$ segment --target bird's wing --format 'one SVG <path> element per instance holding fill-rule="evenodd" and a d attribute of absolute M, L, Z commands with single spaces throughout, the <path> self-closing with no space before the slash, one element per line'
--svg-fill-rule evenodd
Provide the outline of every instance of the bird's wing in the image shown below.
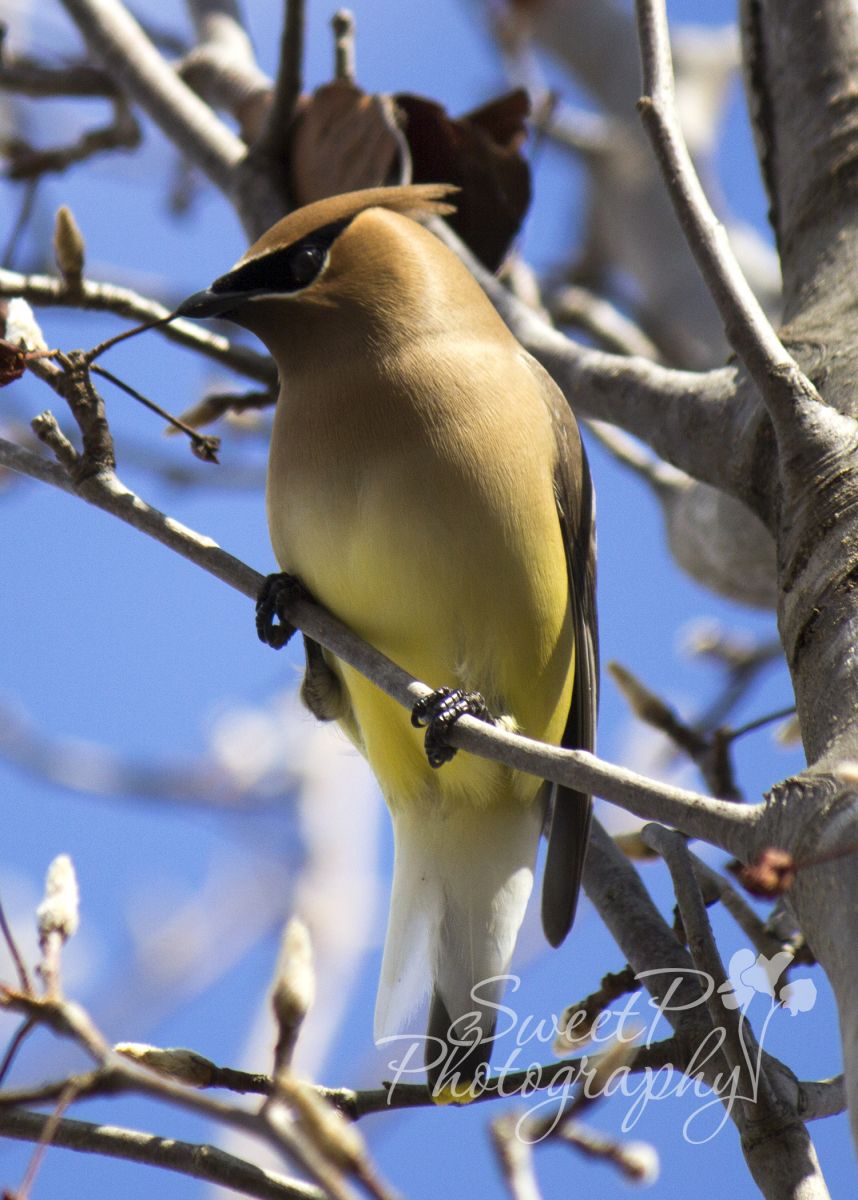
<path fill-rule="evenodd" d="M 560 389 L 540 366 L 531 359 L 534 372 L 538 375 L 551 416 L 557 445 L 554 484 L 567 567 L 575 647 L 575 665 L 571 704 L 561 743 L 564 748 L 590 750 L 594 749 L 598 694 L 598 634 L 595 589 L 596 548 L 594 498 L 588 464 L 575 419 Z M 542 925 L 549 944 L 557 947 L 565 938 L 574 920 L 586 852 L 592 805 L 590 795 L 559 785 L 550 785 L 548 846 L 542 892 Z"/>

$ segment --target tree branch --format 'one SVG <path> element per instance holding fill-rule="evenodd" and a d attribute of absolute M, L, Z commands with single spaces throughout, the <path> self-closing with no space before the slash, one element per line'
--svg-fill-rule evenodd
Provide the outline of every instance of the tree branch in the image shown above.
<path fill-rule="evenodd" d="M 62 1118 L 52 1128 L 51 1145 L 86 1153 L 93 1153 L 171 1170 L 263 1200 L 325 1200 L 326 1193 L 315 1187 L 254 1165 L 210 1145 L 189 1143 L 121 1127 Z M 0 1110 L 0 1135 L 17 1140 L 39 1142 L 51 1120 L 50 1116 L 14 1108 Z"/>
<path fill-rule="evenodd" d="M 828 1195 L 808 1130 L 786 1097 L 778 1094 L 775 1078 L 770 1079 L 768 1065 L 740 1007 L 723 1004 L 719 988 L 727 980 L 685 840 L 678 833 L 650 824 L 643 831 L 644 839 L 664 857 L 670 872 L 682 921 L 695 965 L 714 985 L 705 999 L 714 1030 L 722 1032 L 721 1049 L 740 1088 L 726 1094 L 731 1098 L 730 1114 L 742 1134 L 742 1146 L 751 1175 L 768 1200 L 781 1200 L 786 1195 L 805 1194 L 822 1198 Z"/>
<path fill-rule="evenodd" d="M 644 94 L 637 104 L 687 241 L 721 315 L 728 341 L 750 374 L 777 430 L 791 427 L 797 413 L 822 403 L 814 387 L 782 344 L 741 271 L 723 227 L 709 205 L 690 156 L 676 114 L 673 73 L 667 18 L 663 0 L 636 0 L 642 62 Z"/>
<path fill-rule="evenodd" d="M 252 152 L 268 159 L 285 176 L 286 158 L 290 129 L 301 92 L 305 35 L 305 0 L 286 0 L 280 44 L 280 55 L 276 81 L 265 123 Z"/>
<path fill-rule="evenodd" d="M 36 274 L 28 275 L 0 268 L 0 297 L 9 298 L 22 297 L 35 306 L 51 307 L 60 306 L 92 311 L 107 312 L 139 322 L 159 321 L 169 316 L 171 311 L 158 302 L 142 296 L 130 289 L 109 283 L 83 280 L 78 290 L 70 291 L 60 277 Z M 193 322 L 178 318 L 168 324 L 158 326 L 158 332 L 167 339 L 197 351 L 206 357 L 262 383 L 273 386 L 276 382 L 276 369 L 268 356 L 243 346 L 233 344 L 224 336 L 212 333 Z"/>
<path fill-rule="evenodd" d="M 243 144 L 177 76 L 120 0 L 63 0 L 64 6 L 77 25 L 89 48 L 127 95 L 136 100 L 173 143 L 195 163 L 225 195 L 232 195 L 236 169 L 246 155 Z"/>
<path fill-rule="evenodd" d="M 702 838 L 739 857 L 747 855 L 751 836 L 764 806 L 741 807 L 657 782 L 582 751 L 563 750 L 506 731 L 473 718 L 463 717 L 450 732 L 450 744 L 555 782 L 564 783 L 601 796 L 642 817 L 675 825 L 691 836 Z M 60 485 L 158 541 L 254 600 L 258 594 L 264 578 L 213 542 L 153 508 L 128 489 L 113 472 L 103 472 L 81 482 L 75 487 Z M 408 709 L 431 689 L 362 641 L 324 609 L 304 599 L 293 600 L 286 615 L 290 622 L 368 678 Z M 0 465 L 55 484 L 56 479 L 38 456 L 0 438 Z"/>
<path fill-rule="evenodd" d="M 272 85 L 270 80 L 257 64 L 250 39 L 243 26 L 237 4 L 232 0 L 190 0 L 189 6 L 199 40 L 198 45 L 181 61 L 180 70 L 182 78 L 214 108 L 221 108 L 235 115 L 245 140 L 250 140 L 259 124 L 259 114 L 267 107 Z"/>

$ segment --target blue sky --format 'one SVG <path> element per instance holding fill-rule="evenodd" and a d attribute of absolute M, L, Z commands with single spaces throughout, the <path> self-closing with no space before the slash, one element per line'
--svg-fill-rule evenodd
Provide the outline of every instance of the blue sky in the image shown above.
<path fill-rule="evenodd" d="M 288 795 L 243 815 L 162 803 L 129 789 L 109 798 L 80 794 L 0 761 L 4 837 L 0 846 L 0 896 L 24 937 L 48 862 L 60 851 L 73 855 L 83 896 L 81 933 L 67 952 L 68 990 L 88 1005 L 110 1038 L 192 1046 L 219 1062 L 265 1071 L 270 1064 L 265 1032 L 250 1042 L 273 968 L 279 929 L 306 877 L 307 862 Z M 133 764 L 184 766 L 212 750 L 241 759 L 242 739 L 273 738 L 268 703 L 297 683 L 297 655 L 274 655 L 257 641 L 249 602 L 103 514 L 38 485 L 21 483 L 2 493 L 0 621 L 6 633 L 0 664 L 0 698 L 43 731 L 70 740 L 81 756 L 88 745 L 104 746 Z M 162 139 L 148 127 L 144 149 L 45 182 L 18 265 L 37 269 L 49 253 L 52 214 L 60 202 L 70 204 L 86 237 L 88 271 L 173 300 L 208 283 L 243 252 L 239 224 L 220 198 L 206 191 L 185 220 L 169 220 L 164 199 L 169 172 Z M 602 652 L 626 665 L 687 715 L 702 708 L 718 687 L 712 671 L 682 654 L 683 629 L 702 616 L 759 637 L 774 633 L 774 618 L 717 599 L 681 575 L 666 554 L 658 510 L 649 493 L 591 446 L 599 509 Z M 384 1071 L 384 1058 L 371 1045 L 371 1013 L 384 924 L 391 841 L 371 783 L 360 763 L 334 738 L 319 751 L 310 717 L 292 713 L 289 733 L 272 747 L 269 778 L 290 755 L 306 754 L 320 794 L 328 787 L 343 807 L 317 810 L 353 825 L 363 858 L 342 868 L 361 905 L 369 946 L 341 979 L 333 959 L 319 990 L 345 989 L 348 1012 L 318 1070 L 321 1082 L 370 1087 Z M 433 96 L 458 113 L 503 90 L 503 79 L 489 41 L 464 3 L 409 4 L 356 0 L 359 81 L 369 90 L 406 90 Z M 209 487 L 212 473 L 129 399 L 106 388 L 122 478 L 149 500 L 263 571 L 273 569 L 261 490 Z M 384 1175 L 408 1196 L 504 1194 L 486 1134 L 489 1108 L 381 1116 L 363 1126 Z M 547 952 L 531 919 L 520 940 L 518 1012 L 556 1013 L 624 964 L 587 903 L 562 951 Z M 687 1095 L 653 1101 L 630 1136 L 651 1139 L 663 1155 L 658 1197 L 687 1196 L 689 1174 L 717 1181 L 718 1194 L 750 1193 L 733 1127 L 694 1147 L 682 1136 L 682 1124 L 703 1102 Z M 237 382 L 150 335 L 116 350 L 109 367 L 176 412 L 208 387 Z M 814 1013 L 773 1015 L 765 1043 L 801 1076 L 823 1077 L 839 1070 L 835 1015 L 818 969 L 812 971 L 820 995 Z M 559 155 L 545 151 L 535 163 L 535 202 L 524 240 L 527 252 L 541 266 L 558 260 L 581 189 Z M 145 1169 L 53 1151 L 43 1166 L 34 1196 L 150 1196 L 154 1176 Z M 737 85 L 720 160 L 723 188 L 734 210 L 765 233 L 764 208 Z M 536 1161 L 546 1198 L 579 1186 L 609 1200 L 627 1191 L 609 1168 L 543 1147 Z M 221 1134 L 199 1121 L 143 1101 L 82 1105 L 79 1116 L 216 1142 Z M 765 731 L 743 741 L 738 752 L 740 779 L 751 799 L 801 764 Z M 613 684 L 605 680 L 599 748 L 606 757 L 630 761 L 642 740 Z M 833 1196 L 850 1195 L 853 1160 L 843 1117 L 813 1128 Z M 121 327 L 111 317 L 44 312 L 47 340 L 65 348 L 92 344 Z M 101 119 L 101 109 L 54 103 L 27 104 L 35 142 Z M 14 1079 L 54 1076 L 76 1061 L 69 1050 L 41 1033 L 23 1050 Z M 328 9 L 311 5 L 306 78 L 315 85 L 329 74 Z M 771 670 L 735 718 L 748 719 L 790 703 L 789 677 L 779 668 Z M 1 396 L 0 421 L 24 420 L 56 401 L 29 379 Z M 276 6 L 251 5 L 251 26 L 264 68 L 274 70 Z M 670 6 L 674 17 L 709 23 L 732 18 L 731 4 L 687 0 Z M 57 53 L 74 43 L 63 17 L 42 9 L 35 28 Z M 225 444 L 224 467 L 237 460 L 262 469 L 265 446 L 232 436 Z M 0 1184 L 17 1185 L 30 1152 L 0 1142 Z M 156 1184 L 166 1200 L 203 1197 L 204 1185 L 164 1173 Z M 594 1110 L 593 1125 L 612 1132 L 629 1113 L 628 1098 L 619 1097 Z M 151 464 L 170 463 L 192 471 L 200 487 L 173 487 Z M 660 867 L 646 867 L 645 877 L 668 916 L 673 902 Z M 718 917 L 725 958 L 743 945 L 734 928 Z M 14 209 L 11 190 L 3 185 L 7 230 Z M 311 748 L 326 763 L 342 758 L 342 775 L 312 759 Z M 761 1022 L 768 1009 L 761 995 L 750 1014 Z M 156 935 L 172 930 L 167 949 Z"/>

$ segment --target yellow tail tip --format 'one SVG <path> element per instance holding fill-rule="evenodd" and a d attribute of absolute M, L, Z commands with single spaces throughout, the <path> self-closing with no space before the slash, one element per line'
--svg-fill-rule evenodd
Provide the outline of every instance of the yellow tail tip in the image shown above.
<path fill-rule="evenodd" d="M 476 1081 L 472 1079 L 461 1080 L 457 1078 L 452 1082 L 430 1088 L 430 1095 L 433 1102 L 437 1107 L 456 1106 L 462 1106 L 472 1103 L 484 1088 L 484 1084 L 478 1084 L 478 1090 L 474 1087 Z"/>

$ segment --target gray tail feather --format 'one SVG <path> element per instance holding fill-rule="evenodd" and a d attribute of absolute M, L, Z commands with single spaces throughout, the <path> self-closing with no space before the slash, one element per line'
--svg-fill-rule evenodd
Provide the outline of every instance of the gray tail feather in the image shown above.
<path fill-rule="evenodd" d="M 588 795 L 560 786 L 553 789 L 551 819 L 543 881 L 541 912 L 543 929 L 550 945 L 556 948 L 563 942 L 574 921 L 587 850 L 592 804 Z"/>
<path fill-rule="evenodd" d="M 471 1084 L 487 1076 L 497 1015 L 474 1005 L 474 1015 L 454 1023 L 438 990 L 433 988 L 429 1017 L 425 1055 L 425 1061 L 430 1091 L 435 1095 L 448 1086 L 454 1095 L 464 1100 L 468 1099 Z"/>

